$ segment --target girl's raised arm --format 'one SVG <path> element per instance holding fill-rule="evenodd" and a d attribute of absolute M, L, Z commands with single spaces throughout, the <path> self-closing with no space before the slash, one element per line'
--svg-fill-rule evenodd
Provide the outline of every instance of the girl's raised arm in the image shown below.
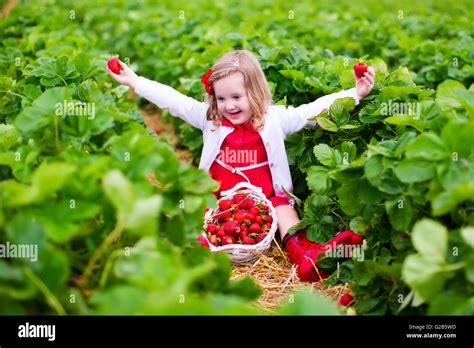
<path fill-rule="evenodd" d="M 172 115 L 180 118 L 197 128 L 203 130 L 206 122 L 207 116 L 206 114 L 208 106 L 204 103 L 184 95 L 169 86 L 139 76 L 134 72 L 124 63 L 120 62 L 122 70 L 120 74 L 116 74 L 109 69 L 107 69 L 110 76 L 120 83 L 128 86 L 134 89 L 136 93 L 161 108 L 169 111 Z"/>
<path fill-rule="evenodd" d="M 306 126 L 312 126 L 316 125 L 316 121 L 310 121 L 307 119 L 319 114 L 324 110 L 329 108 L 336 99 L 347 97 L 352 97 L 355 101 L 355 105 L 358 105 L 360 100 L 369 94 L 374 85 L 375 79 L 375 70 L 371 67 L 369 67 L 362 77 L 353 76 L 356 78 L 356 87 L 321 97 L 310 103 L 302 105 L 298 107 L 280 108 L 278 113 L 280 117 L 280 121 L 282 129 L 286 137 L 300 130 Z"/>
<path fill-rule="evenodd" d="M 311 118 L 320 113 L 324 110 L 329 108 L 336 99 L 347 97 L 351 97 L 355 99 L 355 104 L 359 104 L 359 98 L 354 87 L 353 89 L 344 90 L 321 97 L 310 103 L 301 105 L 297 107 L 291 107 L 286 108 L 283 106 L 277 106 L 281 126 L 285 137 L 297 132 L 306 126 L 315 126 L 317 122 L 313 120 L 309 121 L 308 118 Z"/>

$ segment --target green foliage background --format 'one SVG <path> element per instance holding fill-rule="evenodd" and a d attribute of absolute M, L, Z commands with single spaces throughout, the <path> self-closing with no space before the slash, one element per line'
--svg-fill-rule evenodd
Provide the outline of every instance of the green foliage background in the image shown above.
<path fill-rule="evenodd" d="M 474 211 L 474 91 L 472 1 L 395 1 L 297 1 L 227 1 L 218 2 L 152 1 L 19 1 L 12 13 L 0 23 L 0 176 L 1 182 L 0 243 L 38 244 L 39 254 L 37 263 L 24 259 L 0 259 L 0 314 L 261 314 L 251 304 L 262 293 L 250 279 L 230 280 L 230 263 L 225 255 L 213 255 L 195 245 L 204 207 L 216 204 L 211 191 L 217 187 L 205 172 L 180 164 L 166 135 L 158 137 L 145 129 L 138 109 L 146 101 L 127 98 L 127 89 L 112 82 L 104 69 L 107 58 L 116 53 L 140 74 L 171 86 L 201 101 L 205 95 L 199 78 L 223 52 L 240 46 L 257 54 L 269 82 L 275 103 L 297 106 L 354 84 L 351 65 L 362 59 L 376 69 L 377 79 L 373 92 L 356 107 L 350 100 L 340 100 L 316 119 L 321 127 L 305 129 L 287 139 L 286 145 L 302 222 L 312 240 L 325 241 L 341 229 L 350 228 L 366 236 L 365 261 L 325 259 L 318 262 L 323 269 L 336 270 L 327 283 L 351 282 L 356 299 L 355 309 L 361 314 L 474 314 Z M 280 314 L 337 314 L 335 307 L 307 292 L 282 308 Z M 199 131 L 164 112 L 163 119 L 174 124 L 181 145 L 192 152 L 197 165 L 203 142 Z M 95 118 L 56 116 L 57 105 L 65 100 L 95 104 Z M 388 103 L 416 105 L 416 114 L 386 114 Z M 160 185 L 152 187 L 144 176 L 153 172 Z"/>

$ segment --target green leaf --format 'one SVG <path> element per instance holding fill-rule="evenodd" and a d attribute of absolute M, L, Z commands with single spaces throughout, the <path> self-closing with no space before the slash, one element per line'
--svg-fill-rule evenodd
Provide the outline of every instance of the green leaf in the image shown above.
<path fill-rule="evenodd" d="M 361 286 L 365 286 L 369 285 L 372 280 L 376 277 L 376 274 L 374 268 L 369 266 L 368 264 L 364 263 L 356 262 L 352 270 L 353 279 L 357 280 L 357 284 Z"/>
<path fill-rule="evenodd" d="M 339 128 L 345 130 L 347 129 L 348 130 L 356 129 L 360 128 L 360 125 L 352 124 L 346 124 L 342 126 Z"/>
<path fill-rule="evenodd" d="M 74 172 L 75 167 L 69 164 L 57 162 L 47 163 L 43 162 L 35 171 L 32 176 L 32 181 L 30 186 L 18 183 L 12 180 L 6 181 L 2 183 L 3 187 L 3 193 L 2 191 L 5 206 L 21 206 L 41 202 L 55 192 L 62 188 L 67 179 Z"/>
<path fill-rule="evenodd" d="M 325 117 L 316 117 L 316 121 L 319 126 L 323 129 L 332 132 L 337 132 L 339 129 L 339 127 L 334 123 L 327 118 Z"/>
<path fill-rule="evenodd" d="M 315 193 L 319 193 L 322 194 L 326 192 L 332 186 L 330 177 L 329 176 L 329 171 L 327 168 L 320 166 L 312 166 L 309 170 L 306 179 L 309 189 Z"/>
<path fill-rule="evenodd" d="M 18 138 L 18 134 L 17 130 L 13 125 L 5 124 L 0 124 L 0 149 L 3 151 L 7 151 L 17 142 Z"/>
<path fill-rule="evenodd" d="M 435 176 L 435 171 L 434 167 L 431 163 L 419 160 L 411 159 L 405 159 L 400 161 L 394 171 L 395 174 L 399 180 L 405 183 L 413 183 L 422 182 L 430 179 Z"/>
<path fill-rule="evenodd" d="M 133 205 L 133 209 L 126 214 L 126 223 L 124 228 L 139 235 L 151 235 L 157 232 L 158 228 L 158 218 L 163 199 L 157 195 L 153 195 L 153 196 L 136 200 Z"/>
<path fill-rule="evenodd" d="M 454 315 L 458 316 L 463 315 L 467 316 L 472 314 L 474 311 L 474 303 L 473 299 L 465 296 L 454 294 L 445 294 L 443 293 L 433 298 L 430 302 L 428 310 L 427 315 L 445 316 Z"/>
<path fill-rule="evenodd" d="M 427 219 L 423 219 L 416 223 L 413 228 L 412 238 L 413 244 L 416 250 L 425 257 L 440 264 L 444 262 L 448 244 L 448 236 L 446 228 L 444 226 L 433 220 Z"/>
<path fill-rule="evenodd" d="M 432 210 L 434 216 L 439 216 L 445 214 L 449 212 L 453 209 L 459 204 L 467 200 L 472 201 L 474 200 L 474 181 L 466 183 L 462 183 L 453 187 L 448 190 L 441 193 L 432 199 Z"/>
<path fill-rule="evenodd" d="M 367 179 L 373 186 L 379 186 L 381 182 L 381 176 L 384 169 L 382 163 L 382 156 L 378 155 L 374 155 L 376 156 L 371 156 L 366 162 L 364 166 L 364 172 Z"/>
<path fill-rule="evenodd" d="M 449 276 L 447 272 L 443 272 L 441 266 L 433 261 L 429 255 L 428 257 L 417 254 L 415 255 L 410 255 L 404 260 L 402 271 L 402 277 L 407 284 L 425 301 L 429 301 L 433 297 L 439 293 L 448 277 Z"/>
<path fill-rule="evenodd" d="M 305 200 L 304 210 L 306 218 L 315 219 L 327 214 L 329 212 L 329 208 L 330 200 L 328 196 L 312 194 Z"/>
<path fill-rule="evenodd" d="M 185 194 L 183 202 L 182 200 L 184 211 L 187 213 L 192 213 L 196 211 L 200 208 L 201 208 L 203 202 L 202 197 L 197 196 L 193 195 L 186 195 Z"/>
<path fill-rule="evenodd" d="M 474 257 L 472 253 L 471 254 L 464 262 L 465 262 L 464 271 L 466 278 L 469 282 L 474 284 Z"/>
<path fill-rule="evenodd" d="M 319 144 L 315 146 L 313 150 L 316 157 L 322 164 L 330 168 L 334 168 L 339 164 L 341 160 L 341 155 L 337 156 L 336 150 L 333 149 L 326 144 Z"/>
<path fill-rule="evenodd" d="M 55 117 L 59 117 L 58 110 L 61 106 L 71 98 L 72 92 L 71 88 L 61 87 L 57 87 L 48 89 L 41 95 L 41 96 L 34 100 L 32 106 L 24 109 L 15 119 L 15 126 L 22 132 L 41 131 L 42 128 L 47 126 L 52 122 Z"/>
<path fill-rule="evenodd" d="M 11 298 L 15 300 L 25 300 L 35 298 L 39 295 L 37 295 L 38 290 L 34 284 L 26 278 L 20 266 L 18 265 L 8 263 L 2 259 L 0 261 L 0 292 L 1 298 Z"/>
<path fill-rule="evenodd" d="M 225 293 L 233 293 L 245 298 L 249 300 L 257 300 L 261 296 L 263 292 L 255 283 L 255 282 L 251 276 L 245 276 L 245 277 L 238 279 L 233 280 L 229 282 L 226 288 Z"/>
<path fill-rule="evenodd" d="M 23 92 L 25 95 L 27 97 L 32 100 L 34 100 L 41 96 L 42 92 L 40 87 L 36 85 L 26 85 L 23 91 Z"/>
<path fill-rule="evenodd" d="M 449 149 L 450 153 L 457 153 L 459 157 L 468 157 L 472 152 L 474 148 L 474 122 L 451 121 L 443 127 L 441 135 L 442 140 L 446 144 Z"/>
<path fill-rule="evenodd" d="M 410 115 L 393 115 L 395 116 L 390 116 L 385 118 L 383 121 L 386 123 L 396 125 L 410 126 L 413 127 L 419 131 L 422 132 L 425 126 L 425 122 L 416 116 Z"/>
<path fill-rule="evenodd" d="M 282 306 L 278 313 L 280 315 L 339 315 L 336 304 L 328 300 L 313 292 L 298 292 L 290 295 L 292 300 L 285 301 L 286 304 Z"/>
<path fill-rule="evenodd" d="M 449 158 L 450 154 L 449 154 L 448 150 L 442 140 L 436 135 L 432 133 L 422 133 L 406 147 L 406 157 L 409 159 L 422 159 L 430 161 L 437 161 Z"/>
<path fill-rule="evenodd" d="M 405 150 L 407 146 L 411 143 L 416 136 L 416 133 L 412 131 L 405 131 L 398 139 L 396 144 L 394 148 L 394 153 L 396 156 L 400 156 Z"/>
<path fill-rule="evenodd" d="M 468 245 L 472 248 L 474 248 L 474 227 L 469 226 L 467 227 L 461 228 L 461 235 L 463 239 L 466 243 Z"/>
<path fill-rule="evenodd" d="M 396 144 L 394 142 L 390 141 L 385 141 L 375 145 L 367 145 L 367 148 L 371 151 L 376 154 L 379 154 L 386 157 L 395 157 L 393 150 Z"/>
<path fill-rule="evenodd" d="M 365 234 L 365 229 L 367 225 L 367 222 L 360 216 L 354 217 L 356 218 L 351 219 L 349 227 L 353 231 L 360 234 Z"/>
<path fill-rule="evenodd" d="M 357 153 L 357 149 L 354 143 L 348 141 L 344 141 L 341 145 L 341 150 L 344 164 L 349 164 L 345 162 L 351 162 L 355 160 L 356 160 Z"/>
<path fill-rule="evenodd" d="M 117 220 L 122 224 L 124 228 L 141 235 L 153 234 L 157 232 L 158 217 L 162 203 L 162 197 L 155 195 L 145 198 L 137 198 L 132 184 L 119 170 L 112 170 L 105 175 L 103 182 L 103 188 L 106 195 L 112 203 L 117 212 Z"/>
<path fill-rule="evenodd" d="M 90 67 L 90 60 L 88 55 L 82 52 L 75 57 L 74 64 L 76 69 L 80 74 L 84 76 L 88 71 Z"/>
<path fill-rule="evenodd" d="M 64 252 L 49 244 L 44 248 L 43 248 L 39 254 L 39 268 L 34 270 L 35 272 L 52 292 L 56 292 L 66 287 L 66 283 L 69 275 L 69 262 Z"/>
<path fill-rule="evenodd" d="M 446 80 L 439 85 L 437 90 L 436 101 L 443 111 L 448 112 L 454 110 L 459 110 L 463 108 L 459 94 L 459 91 L 466 90 L 463 84 L 457 81 L 451 80 Z"/>
<path fill-rule="evenodd" d="M 293 79 L 304 79 L 304 77 L 305 77 L 303 72 L 298 70 L 280 70 L 279 72 L 282 76 Z"/>
<path fill-rule="evenodd" d="M 413 209 L 410 200 L 403 197 L 397 197 L 393 199 L 386 201 L 385 205 L 386 211 L 389 217 L 390 222 L 396 231 L 406 231 L 410 227 L 413 217 Z"/>
<path fill-rule="evenodd" d="M 342 126 L 346 124 L 349 120 L 349 111 L 353 111 L 355 103 L 354 99 L 349 97 L 350 98 L 341 98 L 334 101 L 329 108 L 329 113 L 334 120 L 338 126 Z"/>
<path fill-rule="evenodd" d="M 441 117 L 442 113 L 441 109 L 437 103 L 433 101 L 422 101 L 420 107 L 420 118 L 427 122 L 435 119 L 439 117 Z"/>
<path fill-rule="evenodd" d="M 117 219 L 120 221 L 125 222 L 127 214 L 134 208 L 135 196 L 132 185 L 126 177 L 118 170 L 114 170 L 109 172 L 104 176 L 103 183 L 103 189 L 106 195 L 112 204 L 115 208 L 117 212 Z"/>
<path fill-rule="evenodd" d="M 358 303 L 357 308 L 358 313 L 363 314 L 370 314 L 370 313 L 381 301 L 381 299 L 379 298 L 371 298 L 369 299 L 363 300 Z"/>
<path fill-rule="evenodd" d="M 358 215 L 365 206 L 369 204 L 378 204 L 383 198 L 382 194 L 365 180 L 355 180 L 357 181 L 346 182 L 341 185 L 336 192 L 338 196 L 341 209 L 350 216 Z M 357 196 L 357 200 L 353 198 Z"/>
<path fill-rule="evenodd" d="M 42 225 L 38 222 L 36 217 L 33 214 L 32 216 L 24 212 L 20 212 L 9 222 L 6 228 L 6 235 L 10 243 L 18 244 L 31 245 L 36 245 L 39 252 L 44 247 L 47 241 Z"/>

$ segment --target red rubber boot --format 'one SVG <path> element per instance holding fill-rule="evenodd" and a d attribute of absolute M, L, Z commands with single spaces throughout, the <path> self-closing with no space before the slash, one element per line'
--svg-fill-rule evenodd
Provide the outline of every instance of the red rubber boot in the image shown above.
<path fill-rule="evenodd" d="M 308 240 L 305 231 L 298 232 L 292 235 L 288 234 L 284 237 L 283 244 L 283 248 L 287 253 L 290 261 L 298 266 L 297 274 L 301 281 L 312 282 L 318 281 L 325 278 L 328 276 L 325 272 L 317 270 L 317 260 L 318 254 L 323 253 L 339 244 L 361 245 L 363 241 L 363 237 L 350 230 L 345 230 L 334 237 L 328 242 L 323 244 L 312 242 Z"/>
<path fill-rule="evenodd" d="M 287 234 L 284 238 L 282 247 L 287 253 L 290 261 L 294 264 L 298 266 L 297 273 L 300 280 L 308 282 L 315 282 L 327 277 L 325 273 L 316 269 L 317 259 L 318 254 L 325 251 L 323 244 L 315 243 L 308 240 L 305 231 L 301 231 L 291 235 Z"/>

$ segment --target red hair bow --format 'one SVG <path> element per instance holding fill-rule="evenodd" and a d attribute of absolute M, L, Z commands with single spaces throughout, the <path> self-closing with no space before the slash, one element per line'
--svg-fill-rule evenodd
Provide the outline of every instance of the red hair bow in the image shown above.
<path fill-rule="evenodd" d="M 206 92 L 209 95 L 213 94 L 212 93 L 211 87 L 210 87 L 208 82 L 212 74 L 212 69 L 209 69 L 207 74 L 205 73 L 203 74 L 201 78 L 201 82 L 204 84 Z"/>

